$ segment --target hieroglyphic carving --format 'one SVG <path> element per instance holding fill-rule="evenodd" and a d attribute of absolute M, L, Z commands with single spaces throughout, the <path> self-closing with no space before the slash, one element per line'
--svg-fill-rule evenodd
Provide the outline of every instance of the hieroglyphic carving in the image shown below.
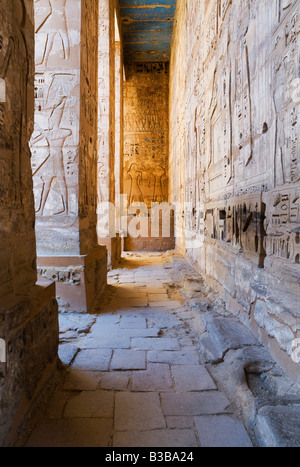
<path fill-rule="evenodd" d="M 239 248 L 241 252 L 257 263 L 256 264 L 263 269 L 266 255 L 264 245 L 264 241 L 266 234 L 264 227 L 265 213 L 265 204 L 262 202 L 261 195 L 247 195 L 236 199 L 232 199 L 222 206 L 207 208 L 205 215 L 205 233 L 207 238 L 221 241 Z"/>
<path fill-rule="evenodd" d="M 74 213 L 69 205 L 69 200 L 74 196 L 74 174 L 75 170 L 73 166 L 75 161 L 74 156 L 78 154 L 70 149 L 75 146 L 78 139 L 78 117 L 75 109 L 78 99 L 72 94 L 78 83 L 77 74 L 65 73 L 37 73 L 35 89 L 36 105 L 36 117 L 35 130 L 31 139 L 32 163 L 36 201 L 36 212 L 39 217 L 58 215 L 70 216 L 70 222 L 74 222 Z M 63 224 L 68 221 L 62 220 Z"/>
<path fill-rule="evenodd" d="M 233 145 L 235 153 L 238 154 L 238 164 L 237 171 L 239 176 L 243 176 L 245 172 L 244 168 L 248 166 L 253 157 L 253 144 L 252 123 L 251 98 L 250 75 L 248 53 L 248 49 L 245 37 L 242 37 L 236 55 L 234 69 L 233 100 Z"/>
<path fill-rule="evenodd" d="M 210 190 L 212 192 L 216 191 L 231 181 L 232 175 L 232 115 L 231 108 L 232 104 L 231 83 L 231 65 L 223 63 L 221 72 L 219 68 L 215 69 L 212 87 L 213 87 L 212 96 L 209 109 L 210 129 L 210 157 L 208 165 L 208 175 Z"/>
<path fill-rule="evenodd" d="M 300 50 L 299 46 L 300 22 L 300 15 L 299 11 L 291 10 L 283 22 L 276 31 L 274 35 L 274 58 L 273 71 L 274 75 L 273 84 L 273 101 L 276 118 L 274 160 L 274 185 L 281 185 L 291 182 L 298 182 L 300 179 L 300 169 L 299 156 L 300 152 L 299 131 L 299 103 L 295 101 L 291 95 L 291 88 L 300 75 Z"/>
<path fill-rule="evenodd" d="M 154 73 L 163 74 L 168 74 L 169 72 L 169 63 L 167 62 L 149 62 L 145 63 L 141 62 L 142 63 L 135 63 L 133 64 L 134 72 L 138 74 L 150 74 Z"/>
<path fill-rule="evenodd" d="M 149 208 L 152 202 L 166 201 L 167 197 L 168 123 L 168 109 L 167 105 L 168 87 L 168 67 L 162 67 L 158 64 L 131 64 L 128 68 L 128 77 L 124 91 L 125 106 L 124 125 L 124 192 L 127 193 L 129 203 L 136 201 L 144 201 Z"/>
<path fill-rule="evenodd" d="M 280 191 L 274 190 L 270 195 L 270 199 L 267 210 L 267 230 L 266 247 L 268 256 L 272 257 L 274 256 L 281 259 L 287 260 L 291 263 L 300 264 L 300 188 L 287 188 Z"/>

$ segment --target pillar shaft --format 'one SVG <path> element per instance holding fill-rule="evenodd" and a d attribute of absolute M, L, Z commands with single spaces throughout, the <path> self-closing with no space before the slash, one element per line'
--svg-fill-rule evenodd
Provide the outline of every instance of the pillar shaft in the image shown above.
<path fill-rule="evenodd" d="M 100 277 L 96 275 L 105 259 L 105 251 L 98 247 L 96 231 L 97 177 L 97 101 L 98 97 L 97 74 L 98 14 L 98 1 L 74 0 L 55 2 L 50 1 L 47 11 L 41 3 L 37 2 L 35 8 L 36 46 L 35 109 L 35 130 L 31 140 L 33 174 L 35 198 L 37 247 L 39 272 L 42 276 L 55 278 L 59 289 L 63 288 L 65 292 L 61 291 L 61 306 L 77 310 L 78 301 L 72 298 L 75 288 L 81 287 L 83 296 L 87 294 L 87 272 L 90 276 L 88 283 L 94 283 L 94 291 L 91 296 L 97 295 L 106 281 L 106 277 Z M 84 311 L 87 307 L 87 300 L 84 306 L 77 311 Z M 89 261 L 91 257 L 96 258 L 94 262 Z M 82 267 L 85 272 L 82 278 Z M 74 265 L 74 257 L 78 258 Z M 77 281 L 79 275 L 82 280 Z"/>

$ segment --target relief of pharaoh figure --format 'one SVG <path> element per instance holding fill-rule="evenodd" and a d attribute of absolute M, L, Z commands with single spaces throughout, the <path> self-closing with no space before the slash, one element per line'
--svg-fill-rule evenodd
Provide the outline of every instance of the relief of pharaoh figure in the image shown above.
<path fill-rule="evenodd" d="M 32 138 L 31 142 L 32 146 L 45 138 L 49 151 L 48 157 L 46 159 L 33 174 L 34 177 L 39 174 L 43 183 L 43 188 L 39 208 L 37 212 L 42 216 L 44 215 L 45 206 L 52 188 L 56 185 L 59 191 L 58 192 L 62 200 L 63 209 L 55 214 L 68 214 L 68 203 L 67 188 L 64 164 L 63 155 L 63 149 L 66 139 L 72 135 L 72 130 L 65 128 L 61 128 L 61 124 L 67 99 L 68 97 L 61 83 L 54 86 L 55 92 L 55 102 L 51 98 L 52 110 L 48 122 L 48 129 L 43 129 L 37 126 L 35 128 L 37 135 Z M 50 94 L 51 88 L 48 93 Z"/>
<path fill-rule="evenodd" d="M 44 55 L 41 63 L 36 64 L 41 66 L 44 62 L 46 68 L 53 47 L 54 41 L 57 35 L 59 35 L 62 42 L 63 49 L 64 53 L 64 57 L 67 61 L 70 57 L 70 43 L 67 24 L 66 15 L 66 0 L 48 0 L 49 4 L 50 11 L 48 15 L 44 21 L 37 27 L 36 34 L 44 32 L 47 33 L 47 39 L 45 47 Z M 37 5 L 42 0 L 34 0 Z"/>
<path fill-rule="evenodd" d="M 144 200 L 143 194 L 141 189 L 140 187 L 140 183 L 142 179 L 142 173 L 139 169 L 137 165 L 138 164 L 133 163 L 130 167 L 127 173 L 130 177 L 131 181 L 130 195 L 129 200 L 129 204 L 131 204 L 137 202 L 143 202 Z"/>

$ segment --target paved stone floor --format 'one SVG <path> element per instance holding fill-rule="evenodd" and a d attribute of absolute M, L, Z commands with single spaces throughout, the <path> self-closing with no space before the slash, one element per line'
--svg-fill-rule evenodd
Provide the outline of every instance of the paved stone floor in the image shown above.
<path fill-rule="evenodd" d="M 191 313 L 178 293 L 173 281 L 172 270 L 161 255 L 130 254 L 125 256 L 120 268 L 109 273 L 109 285 L 105 301 L 96 315 L 60 314 L 60 358 L 65 365 L 49 404 L 24 444 L 35 447 L 71 447 L 75 446 L 90 447 L 250 447 L 252 443 L 245 428 L 225 394 L 220 391 L 205 365 L 201 364 L 198 348 L 197 327 L 190 327 Z"/>

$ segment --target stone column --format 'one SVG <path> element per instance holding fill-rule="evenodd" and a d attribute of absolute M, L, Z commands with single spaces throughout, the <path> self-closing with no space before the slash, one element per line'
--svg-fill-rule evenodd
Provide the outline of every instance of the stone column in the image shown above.
<path fill-rule="evenodd" d="M 45 384 L 53 378 L 57 362 L 58 334 L 58 315 L 54 284 L 50 282 L 37 283 L 35 235 L 34 226 L 34 209 L 30 155 L 28 144 L 33 128 L 33 93 L 34 89 L 33 72 L 34 31 L 33 26 L 33 2 L 20 0 L 1 0 L 0 6 L 0 204 L 0 373 L 0 446 L 11 446 L 16 439 L 19 430 L 32 411 L 33 405 L 44 393 Z"/>
<path fill-rule="evenodd" d="M 117 241 L 114 209 L 108 210 L 108 203 L 115 206 L 115 99 L 116 95 L 115 86 L 115 22 L 116 8 L 115 1 L 105 0 L 99 0 L 99 53 L 98 86 L 99 97 L 98 108 L 98 230 L 98 244 L 107 246 L 108 256 L 108 266 L 113 267 L 118 262 L 117 255 Z"/>
<path fill-rule="evenodd" d="M 116 24 L 115 58 L 115 135 L 115 194 L 116 216 L 116 225 L 117 235 L 122 236 L 121 231 L 121 215 L 122 211 L 121 209 L 122 199 L 123 177 L 123 115 L 124 117 L 123 108 L 123 78 L 124 80 L 123 71 L 124 68 L 123 63 L 123 55 L 121 39 L 119 31 L 119 25 Z M 122 251 L 122 243 L 120 238 L 117 243 L 119 250 L 116 257 L 120 258 Z"/>
<path fill-rule="evenodd" d="M 97 67 L 98 21 L 98 0 L 66 0 L 43 2 L 35 0 L 36 51 L 35 106 L 35 130 L 31 140 L 33 178 L 34 182 L 38 265 L 40 275 L 54 279 L 57 287 L 57 295 L 61 309 L 82 312 L 92 309 L 95 299 L 102 291 L 106 283 L 106 250 L 98 246 L 96 230 L 97 177 Z"/>

